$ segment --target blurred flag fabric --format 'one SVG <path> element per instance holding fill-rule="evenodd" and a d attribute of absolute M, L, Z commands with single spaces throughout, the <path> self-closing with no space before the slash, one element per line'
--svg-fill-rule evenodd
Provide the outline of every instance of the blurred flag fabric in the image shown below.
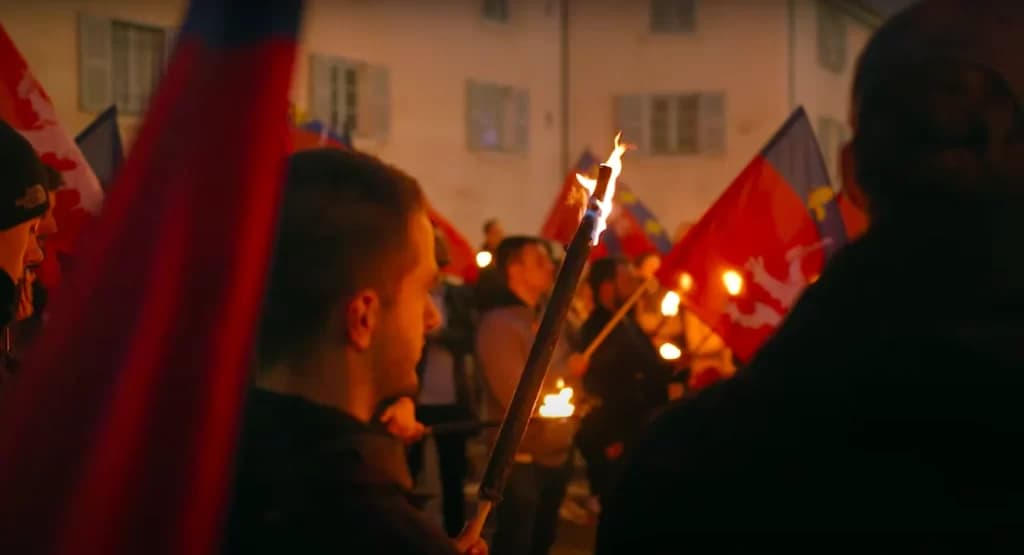
<path fill-rule="evenodd" d="M 724 339 L 741 360 L 749 360 L 780 323 L 807 284 L 817 279 L 826 260 L 847 242 L 847 232 L 817 141 L 803 107 L 796 109 L 764 148 L 748 165 L 663 261 L 658 277 L 666 286 L 681 289 L 690 309 Z"/>
<path fill-rule="evenodd" d="M 864 233 L 868 226 L 868 220 L 866 215 L 854 201 L 856 196 L 858 201 L 861 194 L 860 188 L 856 181 L 854 162 L 852 150 L 852 143 L 848 143 L 841 148 L 839 165 L 841 169 L 842 181 L 842 188 L 837 197 L 837 201 L 846 229 L 847 235 L 852 241 Z"/>
<path fill-rule="evenodd" d="M 123 160 L 123 149 L 121 136 L 117 121 L 117 107 L 113 105 L 102 113 L 75 137 L 75 141 L 105 191 L 109 188 Z"/>
<path fill-rule="evenodd" d="M 429 209 L 429 217 L 445 239 L 448 247 L 450 261 L 444 271 L 469 283 L 475 282 L 479 273 L 475 258 L 476 253 L 469 241 L 443 216 L 432 205 Z M 334 133 L 324 124 L 316 119 L 293 126 L 292 134 L 292 149 L 297 150 L 326 147 L 353 149 L 350 130 L 347 126 L 342 134 Z"/>
<path fill-rule="evenodd" d="M 82 263 L 75 269 L 73 294 L 63 286 L 54 295 L 50 319 L 0 408 L 0 553 L 101 555 L 106 553 L 207 554 L 217 551 L 239 428 L 244 388 L 250 374 L 253 336 L 260 311 L 277 218 L 288 137 L 286 116 L 302 0 L 192 0 L 173 56 L 129 156 L 118 175 L 100 218 L 79 246 Z"/>
<path fill-rule="evenodd" d="M 665 229 L 646 206 L 627 185 L 618 181 L 612 213 L 609 217 L 607 231 L 602 235 L 600 243 L 591 251 L 591 258 L 595 259 L 610 255 L 632 258 L 650 252 L 667 253 L 672 245 Z M 566 177 L 542 227 L 541 237 L 564 244 L 570 241 L 578 226 L 587 200 L 585 190 L 577 183 L 576 173 L 595 176 L 600 162 L 591 151 L 585 150 Z"/>
<path fill-rule="evenodd" d="M 58 120 L 54 106 L 42 85 L 34 76 L 26 61 L 4 28 L 0 24 L 0 117 L 25 136 L 37 151 L 44 162 L 61 172 L 66 186 L 55 195 L 54 212 L 59 231 L 49 238 L 45 246 L 46 256 L 38 272 L 39 281 L 49 289 L 55 288 L 60 282 L 59 259 L 66 258 L 74 249 L 77 238 L 82 230 L 102 206 L 104 195 L 100 182 L 78 146 Z"/>

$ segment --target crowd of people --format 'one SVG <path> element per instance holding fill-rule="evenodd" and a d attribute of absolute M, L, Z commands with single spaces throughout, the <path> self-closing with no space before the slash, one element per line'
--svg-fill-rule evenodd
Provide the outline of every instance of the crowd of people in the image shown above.
<path fill-rule="evenodd" d="M 1024 494 L 1020 389 L 1024 375 L 1024 108 L 1024 73 L 1015 56 L 1024 49 L 1024 10 L 1020 2 L 928 0 L 892 19 L 873 37 L 858 63 L 851 119 L 860 199 L 872 220 L 868 233 L 835 256 L 768 343 L 740 369 L 695 355 L 707 336 L 685 314 L 661 315 L 656 255 L 592 260 L 543 387 L 549 393 L 569 384 L 581 392 L 572 418 L 532 418 L 494 515 L 490 543 L 466 531 L 467 441 L 504 415 L 524 367 L 558 264 L 557 247 L 535 236 L 505 236 L 499 220 L 486 222 L 484 247 L 493 257 L 474 285 L 444 274 L 448 250 L 429 220 L 424 194 L 414 177 L 367 154 L 331 149 L 302 150 L 289 157 L 277 242 L 257 343 L 223 548 L 224 553 L 548 553 L 555 542 L 559 515 L 578 450 L 600 513 L 597 553 L 667 553 L 701 550 L 698 534 L 713 532 L 716 552 L 733 546 L 772 552 L 776 543 L 818 543 L 806 535 L 752 536 L 741 532 L 913 532 L 915 551 L 1020 551 Z M 57 231 L 51 211 L 61 175 L 45 166 L 24 137 L 0 122 L 0 319 L 7 342 L 0 389 L 17 386 L 17 343 L 30 342 L 45 311 L 45 296 L 33 279 L 47 236 Z M 439 461 L 444 527 L 438 527 L 424 512 L 413 481 L 424 465 L 423 439 L 432 434 Z M 594 349 L 588 349 L 639 287 L 641 299 Z M 687 355 L 667 361 L 656 346 L 673 339 Z M 869 551 L 905 550 L 905 539 L 874 540 Z M 968 546 L 934 536 L 951 531 L 974 533 Z"/>

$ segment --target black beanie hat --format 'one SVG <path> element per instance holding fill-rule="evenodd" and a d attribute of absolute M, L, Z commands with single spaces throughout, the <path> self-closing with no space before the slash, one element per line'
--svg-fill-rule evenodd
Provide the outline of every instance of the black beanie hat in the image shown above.
<path fill-rule="evenodd" d="M 45 168 L 28 140 L 4 121 L 0 120 L 0 229 L 6 230 L 32 219 L 44 215 L 49 206 L 49 197 L 44 186 L 47 179 Z"/>

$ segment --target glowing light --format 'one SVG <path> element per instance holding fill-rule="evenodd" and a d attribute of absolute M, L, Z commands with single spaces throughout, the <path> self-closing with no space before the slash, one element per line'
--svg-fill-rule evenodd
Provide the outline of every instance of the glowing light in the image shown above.
<path fill-rule="evenodd" d="M 667 291 L 661 302 L 661 314 L 666 317 L 676 317 L 679 313 L 681 299 L 678 293 L 674 291 Z"/>
<path fill-rule="evenodd" d="M 679 286 L 681 290 L 685 292 L 689 292 L 693 288 L 694 282 L 692 275 L 687 272 L 683 272 L 680 276 L 679 281 Z"/>
<path fill-rule="evenodd" d="M 493 257 L 491 253 L 487 251 L 481 251 L 476 254 L 476 263 L 479 268 L 483 268 L 488 266 L 493 262 Z"/>
<path fill-rule="evenodd" d="M 733 270 L 727 270 L 722 275 L 722 281 L 729 295 L 734 296 L 739 295 L 743 288 L 744 284 L 743 277 L 737 272 Z"/>
<path fill-rule="evenodd" d="M 665 360 L 678 360 L 682 355 L 681 349 L 672 343 L 666 342 L 659 347 L 659 355 Z"/>
<path fill-rule="evenodd" d="M 622 169 L 621 157 L 629 147 L 628 143 L 620 143 L 621 131 L 615 137 L 613 151 L 603 165 L 611 167 L 611 175 L 603 199 L 596 199 L 600 212 L 592 244 L 597 245 L 602 232 L 606 229 L 608 217 L 612 211 L 617 179 Z M 577 173 L 576 179 L 592 196 L 596 187 L 596 180 Z"/>
<path fill-rule="evenodd" d="M 574 392 L 571 387 L 564 387 L 564 380 L 559 380 L 560 387 L 558 393 L 544 395 L 543 402 L 539 409 L 539 413 L 542 418 L 566 418 L 570 417 L 574 414 L 575 406 L 571 403 Z"/>

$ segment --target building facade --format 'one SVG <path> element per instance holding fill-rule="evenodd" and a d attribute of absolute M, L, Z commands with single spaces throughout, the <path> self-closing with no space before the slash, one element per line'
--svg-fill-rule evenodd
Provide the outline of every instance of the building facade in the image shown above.
<path fill-rule="evenodd" d="M 624 178 L 671 232 L 679 223 L 695 221 L 798 104 L 808 109 L 832 169 L 839 146 L 850 135 L 846 124 L 849 87 L 856 58 L 879 17 L 847 0 L 309 0 L 292 89 L 293 101 L 301 114 L 352 129 L 355 145 L 403 168 L 421 180 L 433 204 L 475 242 L 483 220 L 497 215 L 511 232 L 536 233 L 572 162 L 586 147 L 603 157 L 617 128 L 639 149 L 627 156 Z M 129 145 L 167 60 L 186 1 L 52 0 L 45 5 L 13 1 L 0 6 L 0 20 L 53 100 L 63 125 L 75 134 L 111 103 L 119 105 L 121 128 Z"/>

